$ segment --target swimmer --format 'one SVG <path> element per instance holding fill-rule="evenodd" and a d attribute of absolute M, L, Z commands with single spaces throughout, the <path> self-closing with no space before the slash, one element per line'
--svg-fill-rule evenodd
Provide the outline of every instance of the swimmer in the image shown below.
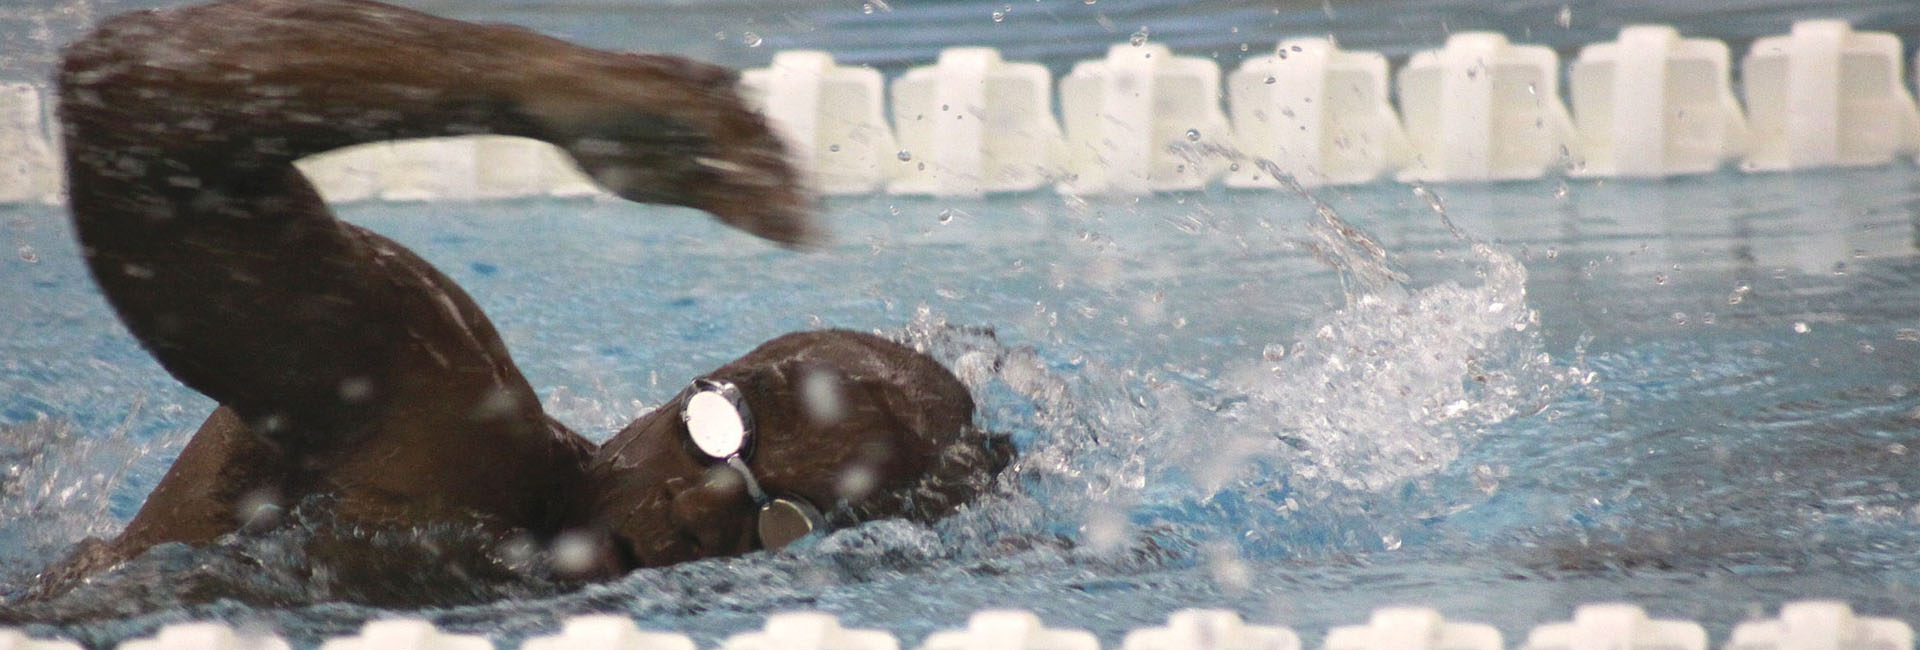
<path fill-rule="evenodd" d="M 163 543 L 203 544 L 275 525 L 277 513 L 315 503 L 346 529 L 478 526 L 497 539 L 572 540 L 566 577 L 607 579 L 635 569 L 778 547 L 806 535 L 879 518 L 938 519 L 979 495 L 1011 458 L 1006 439 L 975 429 L 971 396 L 950 372 L 923 354 L 876 336 L 840 330 L 783 335 L 705 376 L 598 447 L 548 416 L 481 309 L 453 282 L 400 244 L 335 217 L 293 162 L 302 157 L 369 141 L 484 133 L 531 137 L 561 146 L 602 186 L 626 199 L 694 207 L 753 235 L 795 248 L 816 240 L 806 199 L 775 135 L 737 96 L 733 72 L 670 56 L 603 53 L 510 27 L 468 24 L 364 0 L 231 0 L 118 16 L 66 48 L 58 80 L 73 220 L 86 262 L 121 321 L 171 375 L 219 403 L 122 533 L 111 541 L 89 540 L 42 583 L 89 575 Z"/>

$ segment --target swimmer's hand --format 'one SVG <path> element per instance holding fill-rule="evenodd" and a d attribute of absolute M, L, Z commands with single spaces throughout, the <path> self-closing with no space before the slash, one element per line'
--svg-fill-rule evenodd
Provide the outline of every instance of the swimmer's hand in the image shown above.
<path fill-rule="evenodd" d="M 791 248 L 804 248 L 825 239 L 810 219 L 810 200 L 782 144 L 761 116 L 745 104 L 737 89 L 737 75 L 725 68 L 662 55 L 620 55 L 611 60 L 564 67 L 521 96 L 521 106 L 551 141 L 567 150 L 586 173 L 606 189 L 628 200 L 679 205 L 707 211 L 728 225 Z"/>

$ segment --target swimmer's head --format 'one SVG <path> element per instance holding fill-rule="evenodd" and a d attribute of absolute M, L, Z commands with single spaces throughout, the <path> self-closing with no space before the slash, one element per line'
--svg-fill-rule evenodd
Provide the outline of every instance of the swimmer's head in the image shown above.
<path fill-rule="evenodd" d="M 628 55 L 585 69 L 574 60 L 520 95 L 520 109 L 532 118 L 539 136 L 565 147 L 585 172 L 606 189 L 630 200 L 681 205 L 707 211 L 731 226 L 787 246 L 799 247 L 817 242 L 822 236 L 810 221 L 810 202 L 784 146 L 762 115 L 747 106 L 739 93 L 737 76 L 729 69 L 670 56 Z"/>
<path fill-rule="evenodd" d="M 930 523 L 982 494 L 1011 459 L 1012 449 L 1002 436 L 983 434 L 972 426 L 973 402 L 963 386 L 932 359 L 877 337 L 849 332 L 811 332 L 779 338 L 709 375 L 611 440 L 591 471 L 595 523 L 610 532 L 630 564 L 653 566 L 779 547 L 805 526 L 824 532 L 870 520 L 897 517 Z M 735 412 L 748 433 L 738 450 L 711 432 L 730 428 Z M 819 511 L 820 520 L 802 525 L 806 508 Z M 729 400 L 745 406 L 735 411 Z"/>

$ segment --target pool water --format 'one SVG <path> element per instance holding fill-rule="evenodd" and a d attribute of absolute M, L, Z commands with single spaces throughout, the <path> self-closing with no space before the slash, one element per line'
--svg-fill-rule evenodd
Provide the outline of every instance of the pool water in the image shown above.
<path fill-rule="evenodd" d="M 1865 614 L 1920 619 L 1920 171 L 1904 166 L 1784 175 L 1723 174 L 1661 182 L 1561 181 L 1422 187 L 1391 183 L 1317 191 L 1314 201 L 1284 192 L 1206 192 L 1096 201 L 1039 193 L 974 200 L 884 198 L 830 199 L 822 209 L 837 239 L 821 252 L 789 253 L 726 230 L 692 211 L 588 200 L 345 206 L 342 216 L 406 243 L 464 285 L 490 315 L 553 414 L 598 439 L 704 372 L 785 331 L 832 326 L 878 331 L 926 347 L 974 388 L 984 425 L 1012 433 L 1023 454 L 994 497 L 933 528 L 886 521 L 844 531 L 789 553 L 694 562 L 569 592 L 536 582 L 473 586 L 482 603 L 408 612 L 509 646 L 572 615 L 609 611 L 710 643 L 792 608 L 833 611 L 848 625 L 892 630 L 908 646 L 984 607 L 1027 607 L 1052 624 L 1091 629 L 1107 644 L 1182 607 L 1223 607 L 1301 631 L 1310 647 L 1328 626 L 1359 623 L 1373 607 L 1413 603 L 1500 627 L 1511 640 L 1590 601 L 1629 600 L 1660 616 L 1699 619 L 1716 635 L 1791 598 L 1844 598 Z M 0 593 L 16 594 L 78 538 L 117 531 L 212 404 L 175 384 L 132 342 L 90 284 L 59 208 L 0 208 Z M 0 604 L 0 622 L 98 643 L 149 633 L 166 622 L 210 618 L 263 625 L 306 645 L 392 612 L 337 602 L 277 534 L 206 549 L 163 548 L 57 602 Z M 247 600 L 205 601 L 210 584 Z"/>

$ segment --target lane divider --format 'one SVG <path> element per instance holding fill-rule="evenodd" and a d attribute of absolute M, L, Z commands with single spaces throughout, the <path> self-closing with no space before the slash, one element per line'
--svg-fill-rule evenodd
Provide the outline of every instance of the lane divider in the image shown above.
<path fill-rule="evenodd" d="M 1783 605 L 1777 618 L 1741 622 L 1732 631 L 1723 650 L 1913 650 L 1915 634 L 1909 624 L 1895 619 L 1857 616 L 1845 602 L 1799 601 Z M 1570 621 L 1537 625 L 1515 650 L 1707 650 L 1710 642 L 1703 626 L 1692 621 L 1651 619 L 1639 606 L 1606 602 L 1579 607 Z M 1485 624 L 1449 621 L 1433 609 L 1398 607 L 1375 610 L 1366 624 L 1330 628 L 1320 650 L 1503 650 L 1506 646 L 1499 631 Z M 1138 628 L 1126 634 L 1119 650 L 1301 650 L 1300 636 L 1286 627 L 1246 624 L 1237 613 L 1224 610 L 1183 610 L 1170 616 L 1165 626 Z M 1097 638 L 1085 630 L 1047 627 L 1035 613 L 1017 610 L 985 610 L 973 614 L 963 628 L 934 632 L 917 650 L 1101 650 Z M 900 650 L 899 640 L 888 631 L 842 627 L 835 615 L 815 612 L 770 614 L 762 629 L 732 635 L 715 650 Z M 684 634 L 641 630 L 629 619 L 608 614 L 569 618 L 558 633 L 525 640 L 519 650 L 696 650 L 696 644 Z M 390 619 L 367 622 L 359 635 L 326 640 L 321 650 L 494 650 L 497 646 L 482 637 L 448 633 L 421 619 Z M 289 647 L 283 639 L 253 631 L 238 631 L 221 622 L 168 625 L 152 637 L 123 641 L 118 650 L 275 650 Z M 0 628 L 0 650 L 74 650 L 80 645 L 60 640 L 31 640 L 16 630 Z"/>
<path fill-rule="evenodd" d="M 1385 56 L 1340 49 L 1331 37 L 1286 40 L 1269 55 L 1249 58 L 1225 78 L 1213 59 L 1180 56 L 1140 34 L 1097 60 L 1079 62 L 1056 86 L 1039 64 L 1006 61 L 992 48 L 958 47 L 888 83 L 876 69 L 838 64 L 826 52 L 781 51 L 769 67 L 743 73 L 745 93 L 766 112 L 818 192 L 969 196 L 1053 187 L 1061 193 L 1130 195 L 1204 188 L 1219 181 L 1236 188 L 1277 187 L 1267 168 L 1276 168 L 1308 186 L 1367 183 L 1389 173 L 1407 182 L 1482 182 L 1547 176 L 1656 178 L 1713 172 L 1732 162 L 1753 172 L 1887 164 L 1920 153 L 1920 110 L 1906 84 L 1902 44 L 1892 33 L 1856 32 L 1843 20 L 1809 20 L 1794 24 L 1789 34 L 1757 40 L 1739 64 L 1745 102 L 1735 99 L 1731 55 L 1723 41 L 1684 37 L 1665 24 L 1626 26 L 1615 41 L 1587 46 L 1565 69 L 1568 103 L 1560 90 L 1563 67 L 1555 52 L 1488 32 L 1457 32 L 1439 49 L 1416 53 L 1389 79 Z M 300 163 L 330 201 L 422 201 L 594 195 L 599 192 L 556 148 L 515 138 L 473 137 L 363 145 L 310 158 Z M 43 90 L 28 84 L 0 83 L 0 203 L 58 201 L 58 176 Z"/>

